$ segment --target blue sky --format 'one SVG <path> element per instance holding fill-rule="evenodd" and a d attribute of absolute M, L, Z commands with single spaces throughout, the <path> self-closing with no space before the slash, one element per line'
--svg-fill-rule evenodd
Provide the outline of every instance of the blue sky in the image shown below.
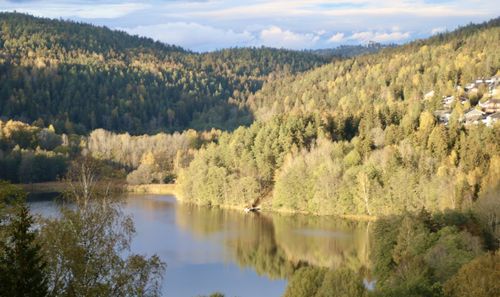
<path fill-rule="evenodd" d="M 500 6 L 497 0 L 460 0 L 456 1 L 446 0 L 349 0 L 279 0 L 267 1 L 185 0 L 144 1 L 128 0 L 123 1 L 109 0 L 94 1 L 88 0 L 53 0 L 49 1 L 37 0 L 0 0 L 0 11 L 17 11 L 45 17 L 69 19 L 102 25 L 155 39 L 171 44 L 176 44 L 195 51 L 206 51 L 229 47 L 254 46 L 266 46 L 295 49 L 328 48 L 344 44 L 362 44 L 372 41 L 384 43 L 403 43 L 417 38 L 421 38 L 473 22 L 482 22 L 500 15 Z"/>

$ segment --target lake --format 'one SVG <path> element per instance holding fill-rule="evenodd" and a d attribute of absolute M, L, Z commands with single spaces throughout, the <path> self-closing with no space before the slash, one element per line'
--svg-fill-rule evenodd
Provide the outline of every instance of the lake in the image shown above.
<path fill-rule="evenodd" d="M 224 293 L 226 297 L 281 296 L 285 291 L 288 279 L 300 266 L 311 265 L 335 269 L 344 266 L 363 272 L 368 280 L 370 268 L 369 253 L 369 239 L 370 223 L 361 223 L 327 217 L 257 213 L 245 213 L 241 211 L 202 207 L 178 203 L 174 196 L 148 195 L 128 195 L 124 210 L 134 218 L 136 233 L 131 246 L 133 252 L 148 255 L 157 254 L 167 265 L 163 288 L 164 296 L 190 297 L 218 292 Z M 32 212 L 43 216 L 56 215 L 59 210 L 55 201 L 48 199 L 38 199 L 29 201 Z"/>

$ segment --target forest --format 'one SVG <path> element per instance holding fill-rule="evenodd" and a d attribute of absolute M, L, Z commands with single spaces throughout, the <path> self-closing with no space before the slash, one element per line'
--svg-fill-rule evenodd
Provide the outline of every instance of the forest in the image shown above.
<path fill-rule="evenodd" d="M 285 73 L 298 73 L 330 62 L 335 57 L 305 52 L 264 48 L 235 48 L 202 54 L 198 54 L 173 46 L 101 27 L 67 21 L 45 19 L 17 13 L 0 13 L 0 104 L 1 116 L 30 123 L 37 122 L 47 125 L 52 124 L 59 132 L 83 134 L 97 128 L 136 134 L 144 133 L 169 132 L 191 128 L 200 129 L 219 128 L 230 129 L 251 123 L 253 118 L 243 102 L 248 95 L 260 89 L 269 76 L 275 77 Z"/>
<path fill-rule="evenodd" d="M 102 27 L 69 21 L 44 19 L 17 13 L 0 13 L 0 179 L 15 183 L 32 183 L 57 180 L 77 182 L 87 173 L 77 172 L 82 159 L 99 169 L 99 178 L 110 184 L 176 183 L 177 199 L 187 205 L 210 206 L 215 217 L 219 208 L 258 206 L 264 211 L 373 220 L 370 270 L 357 262 L 350 267 L 335 267 L 335 259 L 325 255 L 299 263 L 289 263 L 282 256 L 284 251 L 259 242 L 255 250 L 245 250 L 242 243 L 236 251 L 242 266 L 253 264 L 265 275 L 290 278 L 285 296 L 329 296 L 335 287 L 339 296 L 495 296 L 500 294 L 498 269 L 500 237 L 500 124 L 500 72 L 500 18 L 397 46 L 376 44 L 315 51 L 297 51 L 267 48 L 234 48 L 199 54 L 178 47 Z M 18 275 L 33 273 L 32 284 L 52 296 L 70 296 L 80 289 L 92 296 L 112 296 L 115 289 L 125 296 L 137 296 L 137 290 L 150 290 L 153 297 L 165 266 L 158 258 L 133 255 L 123 260 L 118 255 L 129 250 L 133 227 L 110 192 L 92 194 L 112 200 L 111 204 L 89 204 L 85 191 L 65 194 L 78 208 L 62 207 L 62 218 L 45 220 L 38 231 L 29 231 L 34 222 L 25 209 L 25 192 L 3 180 L 0 184 L 0 281 L 0 293 L 11 294 Z M 24 255 L 36 272 L 16 271 L 9 261 L 15 261 L 15 251 L 22 243 L 33 247 L 31 255 Z M 377 280 L 376 290 L 369 291 L 363 281 L 368 269 Z M 111 263 L 109 275 L 100 270 L 99 261 Z M 89 233 L 97 231 L 104 240 L 93 244 Z M 88 284 L 103 274 L 105 281 L 101 287 Z M 129 286 L 118 280 L 143 275 Z M 102 249 L 102 258 L 89 256 L 91 249 Z M 276 241 L 292 235 L 271 232 Z M 98 228 L 100 224 L 119 231 L 115 233 Z M 186 219 L 180 223 L 205 225 L 205 221 L 192 222 Z M 367 255 L 338 255 L 338 257 L 363 258 Z M 82 269 L 95 269 L 89 279 Z M 300 252 L 301 245 L 287 249 Z M 271 251 L 273 260 L 264 256 Z M 77 225 L 72 231 L 66 225 Z M 82 240 L 89 246 L 78 246 Z"/>
<path fill-rule="evenodd" d="M 500 135 L 497 126 L 481 124 L 464 125 L 464 118 L 470 110 L 480 111 L 486 102 L 499 96 L 498 84 L 478 85 L 471 90 L 467 86 L 478 79 L 497 78 L 500 74 L 500 54 L 496 48 L 500 38 L 499 18 L 477 25 L 472 25 L 400 46 L 369 45 L 367 54 L 350 57 L 263 48 L 236 48 L 201 54 L 100 27 L 66 21 L 43 19 L 15 13 L 2 13 L 1 58 L 4 78 L 1 82 L 1 154 L 2 178 L 15 182 L 33 182 L 54 180 L 63 176 L 70 160 L 81 154 L 90 155 L 114 168 L 114 174 L 132 184 L 177 183 L 182 201 L 215 206 L 236 206 L 261 205 L 265 208 L 289 212 L 338 215 L 380 216 L 420 210 L 440 211 L 446 209 L 463 210 L 497 202 Z M 246 124 L 222 121 L 223 112 L 214 110 L 230 101 L 237 105 L 233 120 L 245 111 Z M 448 104 L 449 120 L 444 125 L 437 113 L 444 108 L 444 97 L 461 98 Z M 167 81 L 183 85 L 174 96 L 166 96 L 164 92 L 178 88 Z M 165 111 L 163 104 L 170 106 L 167 119 L 153 113 Z M 143 132 L 170 131 L 147 135 Z M 180 105 L 186 113 L 180 117 Z M 100 86 L 85 85 L 87 81 Z"/>
<path fill-rule="evenodd" d="M 464 125 L 463 121 L 464 113 L 493 97 L 499 96 L 498 87 L 490 91 L 482 87 L 468 93 L 461 87 L 479 78 L 500 76 L 500 54 L 497 47 L 500 37 L 499 19 L 484 24 L 466 27 L 454 32 L 415 42 L 396 48 L 389 48 L 378 53 L 335 62 L 305 73 L 266 83 L 262 89 L 248 98 L 247 103 L 257 119 L 250 127 L 241 127 L 232 133 L 224 132 L 217 143 L 210 144 L 198 151 L 188 167 L 180 171 L 178 182 L 184 200 L 211 205 L 237 205 L 260 204 L 271 209 L 320 214 L 381 216 L 425 209 L 435 211 L 448 209 L 465 210 L 481 205 L 498 204 L 500 182 L 498 178 L 500 138 L 498 126 L 479 124 Z M 436 111 L 442 108 L 442 97 L 452 95 L 463 98 L 464 102 L 457 100 L 452 104 L 450 120 L 446 125 L 439 121 Z M 432 96 L 424 96 L 431 91 Z"/>

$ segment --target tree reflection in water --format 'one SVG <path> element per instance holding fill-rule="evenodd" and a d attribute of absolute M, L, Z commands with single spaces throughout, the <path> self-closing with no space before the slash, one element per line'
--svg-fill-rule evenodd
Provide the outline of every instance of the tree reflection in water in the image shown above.
<path fill-rule="evenodd" d="M 225 249 L 234 257 L 240 266 L 253 268 L 258 274 L 274 279 L 279 278 L 290 279 L 297 269 L 304 266 L 312 266 L 337 270 L 343 268 L 347 268 L 360 274 L 364 279 L 371 280 L 369 250 L 370 222 L 356 222 L 330 217 L 322 217 L 299 215 L 286 215 L 271 213 L 259 213 L 245 214 L 241 211 L 216 208 L 209 208 L 186 204 L 177 204 L 176 223 L 182 228 L 192 233 L 195 237 L 204 238 L 211 237 L 222 240 Z"/>

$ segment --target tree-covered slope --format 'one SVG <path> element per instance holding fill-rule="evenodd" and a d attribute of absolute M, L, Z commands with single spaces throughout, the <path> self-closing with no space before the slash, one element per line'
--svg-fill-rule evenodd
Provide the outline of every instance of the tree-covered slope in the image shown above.
<path fill-rule="evenodd" d="M 201 129 L 214 127 L 227 129 L 251 123 L 252 115 L 242 103 L 249 94 L 258 90 L 270 73 L 297 73 L 327 63 L 331 59 L 310 53 L 264 48 L 230 49 L 206 54 L 196 54 L 177 47 L 101 27 L 67 21 L 44 19 L 16 13 L 0 13 L 0 116 L 22 120 L 29 123 L 37 121 L 46 125 L 53 124 L 58 131 L 82 133 L 97 128 L 135 133 L 179 130 L 189 127 Z"/>
<path fill-rule="evenodd" d="M 500 124 L 464 123 L 468 112 L 481 113 L 481 103 L 499 96 L 499 83 L 492 83 L 500 74 L 500 20 L 496 19 L 484 24 L 468 26 L 453 32 L 414 42 L 400 47 L 384 49 L 379 53 L 334 62 L 314 70 L 270 81 L 246 102 L 248 107 L 255 112 L 258 121 L 248 128 L 241 128 L 232 133 L 223 133 L 216 144 L 211 144 L 197 153 L 189 166 L 182 171 L 178 180 L 184 200 L 215 205 L 244 205 L 264 203 L 264 207 L 289 211 L 324 214 L 377 216 L 418 210 L 424 208 L 435 211 L 451 208 L 456 210 L 473 209 L 498 219 L 498 214 L 487 213 L 493 209 L 498 209 L 500 186 L 498 171 L 500 164 Z M 442 123 L 436 113 L 437 109 L 449 115 L 447 123 Z M 482 82 L 473 87 L 465 86 L 481 78 L 488 78 L 489 84 Z M 443 96 L 454 96 L 450 105 L 443 104 Z"/>
<path fill-rule="evenodd" d="M 274 80 L 264 86 L 262 90 L 249 100 L 249 106 L 256 112 L 257 116 L 264 119 L 272 115 L 294 111 L 338 113 L 360 115 L 365 108 L 372 109 L 382 105 L 393 107 L 400 105 L 407 105 L 414 100 L 421 100 L 426 93 L 435 90 L 432 103 L 438 108 L 442 96 L 454 94 L 457 86 L 464 86 L 476 79 L 495 75 L 500 67 L 500 53 L 498 49 L 500 37 L 500 17 L 480 25 L 470 25 L 450 33 L 442 34 L 424 40 L 420 40 L 395 48 L 387 48 L 376 54 L 361 56 L 335 62 L 305 73 L 283 79 Z"/>

